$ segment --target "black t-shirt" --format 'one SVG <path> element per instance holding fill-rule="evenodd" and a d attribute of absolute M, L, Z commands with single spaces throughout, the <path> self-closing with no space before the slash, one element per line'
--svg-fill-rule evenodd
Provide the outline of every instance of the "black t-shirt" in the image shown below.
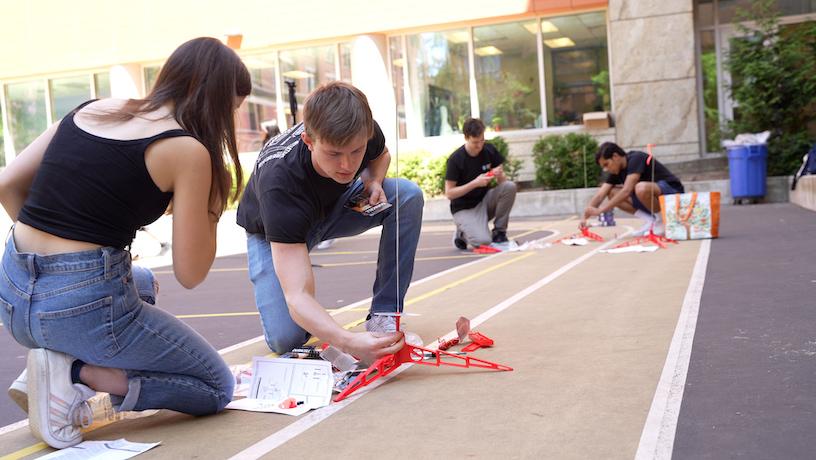
<path fill-rule="evenodd" d="M 456 186 L 461 186 L 471 181 L 480 175 L 502 164 L 504 159 L 495 147 L 489 143 L 485 143 L 481 152 L 475 157 L 469 155 L 463 146 L 454 151 L 448 159 L 445 180 L 456 181 Z M 465 209 L 471 209 L 480 203 L 488 191 L 488 187 L 479 187 L 460 197 L 451 201 L 450 207 L 452 214 Z"/>
<path fill-rule="evenodd" d="M 654 163 L 654 180 L 652 177 L 652 164 L 645 164 L 649 154 L 639 151 L 631 151 L 627 153 L 627 162 L 626 169 L 618 174 L 605 174 L 603 180 L 604 182 L 615 185 L 619 185 L 624 183 L 626 176 L 635 173 L 639 173 L 640 177 L 639 181 L 657 182 L 663 180 L 676 189 L 681 190 L 682 185 L 679 179 L 675 176 L 661 163 L 654 158 L 651 159 Z"/>
<path fill-rule="evenodd" d="M 341 184 L 318 174 L 312 163 L 311 152 L 301 138 L 304 128 L 302 122 L 270 140 L 263 146 L 240 202 L 237 213 L 237 223 L 249 233 L 264 234 L 268 241 L 283 243 L 306 243 L 307 234 L 315 224 L 324 219 L 350 184 Z M 358 177 L 371 161 L 379 157 L 385 148 L 385 139 L 380 127 L 374 122 L 374 136 L 368 142 L 364 156 L 356 175 Z"/>

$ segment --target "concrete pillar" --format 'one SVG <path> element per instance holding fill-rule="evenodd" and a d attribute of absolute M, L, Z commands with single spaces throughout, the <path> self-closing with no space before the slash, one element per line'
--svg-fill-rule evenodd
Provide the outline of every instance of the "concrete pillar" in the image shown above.
<path fill-rule="evenodd" d="M 378 122 L 386 138 L 386 146 L 392 154 L 396 151 L 397 138 L 396 121 L 396 101 L 389 78 L 387 60 L 387 36 L 378 34 L 358 36 L 353 42 L 351 52 L 352 84 L 365 93 L 372 111 L 374 119 Z"/>
<path fill-rule="evenodd" d="M 122 65 L 113 66 L 110 71 L 110 75 L 111 97 L 124 99 L 133 98 L 142 98 L 144 94 L 143 73 L 140 64 L 127 64 Z"/>
<path fill-rule="evenodd" d="M 611 79 L 617 143 L 625 149 L 644 149 L 647 143 L 658 144 L 653 153 L 663 161 L 679 161 L 700 158 L 700 134 L 698 119 L 693 11 L 693 0 L 609 0 Z"/>

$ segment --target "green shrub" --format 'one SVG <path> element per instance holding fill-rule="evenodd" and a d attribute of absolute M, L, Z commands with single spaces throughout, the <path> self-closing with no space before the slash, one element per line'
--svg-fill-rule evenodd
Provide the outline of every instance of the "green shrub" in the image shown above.
<path fill-rule="evenodd" d="M 516 181 L 523 162 L 522 160 L 514 158 L 509 152 L 509 147 L 505 139 L 500 136 L 498 136 L 486 142 L 488 142 L 495 146 L 504 159 L 503 168 L 505 174 L 510 181 Z"/>
<path fill-rule="evenodd" d="M 398 160 L 399 172 L 399 176 L 414 182 L 422 189 L 426 197 L 432 197 L 444 194 L 444 180 L 446 169 L 447 155 L 434 155 L 426 151 L 415 151 L 407 153 L 400 153 Z M 393 157 L 389 168 L 388 177 L 397 177 L 397 162 Z"/>
<path fill-rule="evenodd" d="M 768 175 L 787 175 L 795 172 L 813 139 L 808 136 L 808 124 L 816 121 L 816 25 L 816 21 L 792 25 L 780 25 L 775 8 L 776 1 L 763 0 L 754 2 L 749 14 L 741 13 L 741 20 L 754 20 L 757 28 L 749 28 L 742 25 L 736 26 L 745 37 L 732 40 L 732 48 L 727 60 L 727 67 L 732 76 L 732 83 L 729 89 L 733 100 L 738 103 L 734 120 L 724 134 L 729 137 L 737 133 L 753 133 L 770 130 L 772 134 L 768 147 Z"/>
<path fill-rule="evenodd" d="M 597 141 L 588 134 L 569 133 L 563 136 L 557 135 L 551 135 L 540 139 L 533 145 L 533 156 L 536 172 L 536 183 L 543 186 L 547 189 L 562 189 L 595 186 L 601 171 L 599 166 L 595 161 L 595 156 L 598 146 Z"/>

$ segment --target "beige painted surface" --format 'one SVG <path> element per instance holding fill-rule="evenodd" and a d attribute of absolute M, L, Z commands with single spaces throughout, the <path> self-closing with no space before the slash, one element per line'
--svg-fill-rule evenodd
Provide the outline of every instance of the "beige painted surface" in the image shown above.
<path fill-rule="evenodd" d="M 477 351 L 474 355 L 515 367 L 512 373 L 414 366 L 273 451 L 267 458 L 465 458 L 632 458 L 659 378 L 700 243 L 686 242 L 651 254 L 597 254 L 476 328 L 496 340 L 496 347 Z M 423 316 L 408 318 L 406 329 L 418 333 L 428 343 L 449 332 L 459 314 L 473 318 L 599 246 L 595 243 L 584 247 L 555 246 L 539 251 L 498 255 L 410 289 L 406 310 Z M 230 411 L 213 417 L 195 418 L 164 411 L 152 417 L 115 424 L 87 434 L 86 439 L 115 439 L 122 436 L 132 441 L 163 441 L 161 446 L 141 456 L 145 458 L 227 458 L 299 420 L 281 415 Z M 26 428 L 0 437 L 0 456 L 35 444 Z M 267 353 L 262 341 L 225 356 L 230 363 L 245 363 L 253 356 Z M 634 220 L 620 218 L 618 227 L 597 229 L 606 238 L 624 231 L 624 225 L 638 225 Z M 569 234 L 575 230 L 575 221 L 541 224 Z M 350 311 L 337 316 L 341 325 L 362 318 L 365 311 Z M 35 448 L 34 458 L 47 451 Z"/>

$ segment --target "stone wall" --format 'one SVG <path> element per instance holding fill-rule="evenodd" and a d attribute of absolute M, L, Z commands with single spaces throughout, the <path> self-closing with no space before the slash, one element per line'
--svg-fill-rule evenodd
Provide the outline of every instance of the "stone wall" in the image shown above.
<path fill-rule="evenodd" d="M 617 143 L 625 149 L 644 149 L 646 144 L 653 143 L 659 146 L 652 152 L 663 162 L 692 160 L 700 157 L 700 144 L 693 14 L 693 0 L 609 0 L 609 28 L 612 93 Z"/>

